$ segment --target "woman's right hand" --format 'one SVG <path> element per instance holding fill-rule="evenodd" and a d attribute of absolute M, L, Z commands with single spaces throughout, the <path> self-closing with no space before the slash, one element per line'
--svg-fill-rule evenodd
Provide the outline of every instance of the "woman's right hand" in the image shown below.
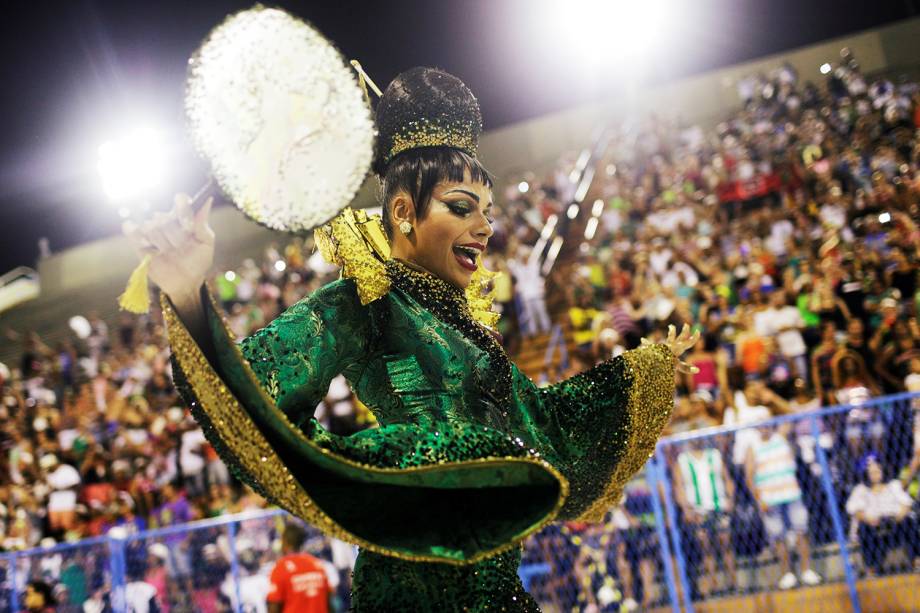
<path fill-rule="evenodd" d="M 150 219 L 139 225 L 129 221 L 123 225 L 123 231 L 132 241 L 140 257 L 151 256 L 148 272 L 149 279 L 174 300 L 197 294 L 200 287 L 205 281 L 213 263 L 215 244 L 215 234 L 208 224 L 208 218 L 213 199 L 209 197 L 199 211 L 193 213 L 191 198 L 185 194 L 177 194 L 174 200 L 174 208 L 168 213 L 157 213 Z"/>

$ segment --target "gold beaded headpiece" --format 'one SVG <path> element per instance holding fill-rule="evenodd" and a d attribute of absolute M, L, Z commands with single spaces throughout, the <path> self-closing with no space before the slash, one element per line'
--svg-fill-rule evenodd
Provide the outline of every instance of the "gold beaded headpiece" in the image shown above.
<path fill-rule="evenodd" d="M 375 151 L 374 170 L 380 175 L 384 175 L 387 164 L 400 154 L 411 149 L 426 147 L 453 147 L 475 157 L 482 128 L 482 120 L 478 102 L 468 87 L 458 78 L 440 69 L 423 67 L 416 67 L 403 72 L 394 79 L 385 90 L 376 107 L 376 121 L 378 136 Z"/>

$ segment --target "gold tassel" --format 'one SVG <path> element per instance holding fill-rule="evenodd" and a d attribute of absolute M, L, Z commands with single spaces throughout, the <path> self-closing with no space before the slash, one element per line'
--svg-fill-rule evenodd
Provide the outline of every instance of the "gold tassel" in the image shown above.
<path fill-rule="evenodd" d="M 118 302 L 121 309 L 137 314 L 141 314 L 148 313 L 150 308 L 150 300 L 148 288 L 148 270 L 151 259 L 151 255 L 144 255 L 144 257 L 132 273 L 130 277 L 124 293 L 119 297 Z"/>

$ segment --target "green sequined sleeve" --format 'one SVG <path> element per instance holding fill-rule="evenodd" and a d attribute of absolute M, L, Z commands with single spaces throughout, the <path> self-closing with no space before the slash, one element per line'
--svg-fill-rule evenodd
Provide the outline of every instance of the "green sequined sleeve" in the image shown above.
<path fill-rule="evenodd" d="M 599 521 L 607 510 L 618 502 L 623 486 L 648 460 L 673 408 L 675 359 L 666 345 L 652 345 L 628 352 L 560 383 L 539 389 L 515 368 L 515 391 L 523 411 L 530 413 L 536 440 L 544 440 L 548 446 L 545 456 L 570 480 L 570 495 L 561 513 L 562 518 L 576 518 L 588 521 Z"/>

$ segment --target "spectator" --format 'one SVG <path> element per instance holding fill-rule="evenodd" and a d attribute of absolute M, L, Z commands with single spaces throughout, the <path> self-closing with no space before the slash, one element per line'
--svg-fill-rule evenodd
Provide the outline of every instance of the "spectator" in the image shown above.
<path fill-rule="evenodd" d="M 701 597 L 706 598 L 716 589 L 716 553 L 722 560 L 726 569 L 728 581 L 727 589 L 733 589 L 736 584 L 736 571 L 734 554 L 730 541 L 730 521 L 734 503 L 734 485 L 718 449 L 704 447 L 702 440 L 688 442 L 689 449 L 678 455 L 676 465 L 671 471 L 674 484 L 675 497 L 681 509 L 684 521 L 693 532 L 701 547 L 705 571 L 699 588 Z"/>
<path fill-rule="evenodd" d="M 795 587 L 799 581 L 792 569 L 787 540 L 796 543 L 802 570 L 800 578 L 805 585 L 813 586 L 821 582 L 821 578 L 811 567 L 811 554 L 808 539 L 808 512 L 802 501 L 802 493 L 796 477 L 796 468 L 794 451 L 782 432 L 768 427 L 754 429 L 758 436 L 748 450 L 745 468 L 747 483 L 763 515 L 763 520 L 769 539 L 779 553 L 782 576 L 777 584 L 780 589 L 789 589 Z"/>
<path fill-rule="evenodd" d="M 142 573 L 141 576 L 135 576 L 130 579 L 126 585 L 124 593 L 128 613 L 161 613 L 157 597 L 158 593 L 157 587 L 146 581 Z"/>
<path fill-rule="evenodd" d="M 300 552 L 306 539 L 305 531 L 294 524 L 288 524 L 283 531 L 281 538 L 282 557 L 277 562 L 271 574 L 269 590 L 267 600 L 269 613 L 325 613 L 331 609 L 331 592 L 325 570 L 321 562 L 309 554 Z"/>
<path fill-rule="evenodd" d="M 576 300 L 577 306 L 569 307 L 569 318 L 577 351 L 585 355 L 592 354 L 597 336 L 597 332 L 594 322 L 602 313 L 593 307 L 591 297 L 586 293 L 581 293 Z"/>
<path fill-rule="evenodd" d="M 837 404 L 834 395 L 834 386 L 831 363 L 837 352 L 836 328 L 833 322 L 821 322 L 821 341 L 813 351 L 811 358 L 811 375 L 814 388 L 822 402 L 831 405 Z"/>
<path fill-rule="evenodd" d="M 867 571 L 871 574 L 882 574 L 886 556 L 891 550 L 904 547 L 916 570 L 920 570 L 920 544 L 917 539 L 917 520 L 912 514 L 912 501 L 898 480 L 885 481 L 883 468 L 878 456 L 874 454 L 867 454 L 860 463 L 860 469 L 866 480 L 855 487 L 847 500 L 846 509 L 856 523 L 860 548 Z"/>
<path fill-rule="evenodd" d="M 48 517 L 49 529 L 53 532 L 67 531 L 74 527 L 76 516 L 77 493 L 76 489 L 80 482 L 80 475 L 74 467 L 68 464 L 59 464 L 56 455 L 50 454 L 42 457 L 42 464 L 48 472 L 46 480 L 52 490 L 48 498 Z"/>
<path fill-rule="evenodd" d="M 29 582 L 26 588 L 24 600 L 25 610 L 31 613 L 53 613 L 56 609 L 56 601 L 54 597 L 52 587 L 44 581 L 34 580 Z"/>
<path fill-rule="evenodd" d="M 551 321 L 547 310 L 545 298 L 545 281 L 540 269 L 540 261 L 536 254 L 523 248 L 515 259 L 509 259 L 507 263 L 515 279 L 515 290 L 521 311 L 520 323 L 522 334 L 526 337 L 549 332 L 551 327 Z"/>
<path fill-rule="evenodd" d="M 145 583 L 154 587 L 156 591 L 155 597 L 157 605 L 161 613 L 169 613 L 171 609 L 168 591 L 168 575 L 166 566 L 169 555 L 169 549 L 162 543 L 153 543 L 148 547 L 147 562 L 147 566 L 144 578 Z"/>
<path fill-rule="evenodd" d="M 245 542 L 237 544 L 239 562 L 244 574 L 239 579 L 238 583 L 241 608 L 248 613 L 268 613 L 267 600 L 271 586 L 267 572 L 262 574 L 257 553 L 250 549 L 251 543 Z M 221 586 L 221 592 L 226 600 L 230 602 L 232 610 L 237 610 L 236 601 L 237 582 L 230 571 Z"/>
<path fill-rule="evenodd" d="M 817 437 L 811 419 L 802 419 L 796 422 L 794 428 L 795 437 L 801 459 L 805 464 L 809 466 L 815 475 L 819 475 L 821 470 L 817 459 L 817 449 L 819 445 L 827 451 L 832 450 L 834 437 L 829 431 L 822 418 L 817 419 L 818 428 Z M 801 378 L 794 381 L 795 396 L 789 403 L 790 408 L 793 413 L 813 413 L 821 408 L 821 401 L 805 383 Z"/>
<path fill-rule="evenodd" d="M 849 405 L 855 407 L 847 412 L 845 435 L 852 457 L 860 457 L 867 444 L 878 449 L 885 434 L 885 425 L 880 411 L 860 407 L 880 391 L 867 372 L 860 356 L 841 346 L 831 359 L 832 379 L 837 390 L 835 394 L 837 402 L 842 405 Z"/>
<path fill-rule="evenodd" d="M 755 317 L 755 328 L 760 336 L 767 337 L 775 337 L 781 354 L 795 365 L 795 376 L 807 379 L 807 372 L 806 347 L 801 332 L 805 325 L 804 321 L 797 308 L 788 303 L 786 294 L 781 289 L 772 294 L 770 307 L 759 312 Z"/>
<path fill-rule="evenodd" d="M 616 565 L 623 588 L 624 598 L 622 606 L 625 611 L 649 610 L 652 600 L 652 590 L 659 551 L 656 539 L 655 520 L 652 498 L 655 494 L 650 488 L 644 476 L 640 473 L 629 482 L 624 489 L 624 497 L 619 507 L 611 514 L 610 523 L 614 537 L 614 551 L 616 558 Z M 638 570 L 639 582 L 634 581 Z"/>

